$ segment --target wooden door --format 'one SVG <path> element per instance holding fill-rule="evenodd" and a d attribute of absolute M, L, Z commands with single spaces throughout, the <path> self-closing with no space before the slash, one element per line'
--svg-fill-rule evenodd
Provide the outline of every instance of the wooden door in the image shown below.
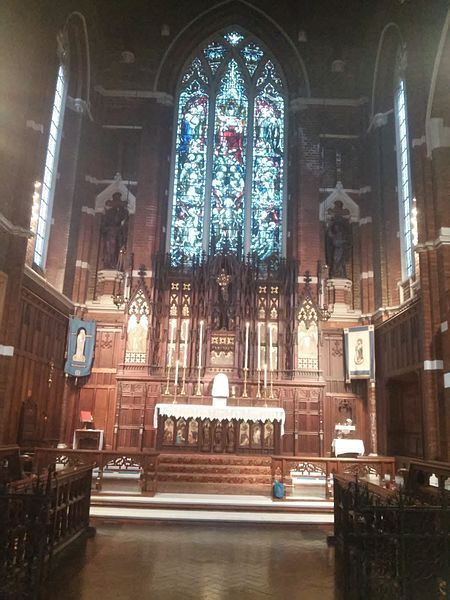
<path fill-rule="evenodd" d="M 118 388 L 118 394 L 115 424 L 115 449 L 122 450 L 131 450 L 140 451 L 143 447 L 145 413 L 147 400 L 147 388 L 146 383 L 120 382 Z"/>

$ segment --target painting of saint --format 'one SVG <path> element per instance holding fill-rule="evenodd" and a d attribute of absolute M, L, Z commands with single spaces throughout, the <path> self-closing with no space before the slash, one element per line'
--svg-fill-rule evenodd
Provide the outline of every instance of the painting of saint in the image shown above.
<path fill-rule="evenodd" d="M 76 351 L 73 356 L 72 360 L 76 362 L 86 362 L 86 357 L 84 353 L 86 340 L 86 328 L 80 328 L 77 333 L 76 346 Z"/>
<path fill-rule="evenodd" d="M 168 444 L 174 443 L 173 442 L 174 426 L 174 422 L 171 418 L 167 418 L 164 423 L 163 443 Z"/>
<path fill-rule="evenodd" d="M 178 445 L 183 444 L 186 442 L 186 422 L 184 419 L 180 419 L 177 424 L 176 435 L 175 443 Z"/>
<path fill-rule="evenodd" d="M 254 423 L 252 426 L 252 447 L 260 447 L 261 445 L 261 424 L 259 423 Z"/>
<path fill-rule="evenodd" d="M 188 432 L 188 444 L 192 445 L 196 445 L 198 442 L 198 422 L 195 420 L 191 420 L 189 421 Z"/>
<path fill-rule="evenodd" d="M 273 448 L 274 444 L 274 434 L 273 436 L 274 429 L 273 425 L 270 421 L 266 421 L 264 425 L 264 447 L 267 448 Z"/>
<path fill-rule="evenodd" d="M 242 447 L 248 447 L 250 442 L 250 438 L 249 436 L 250 430 L 249 423 L 247 422 L 243 422 L 240 424 L 239 437 L 239 445 Z"/>

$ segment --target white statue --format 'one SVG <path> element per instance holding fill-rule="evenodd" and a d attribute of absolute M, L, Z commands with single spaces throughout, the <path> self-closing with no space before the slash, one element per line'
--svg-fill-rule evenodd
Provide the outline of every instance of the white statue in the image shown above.
<path fill-rule="evenodd" d="M 214 377 L 212 389 L 213 402 L 213 406 L 226 406 L 229 395 L 229 384 L 227 375 L 224 373 L 219 373 Z"/>

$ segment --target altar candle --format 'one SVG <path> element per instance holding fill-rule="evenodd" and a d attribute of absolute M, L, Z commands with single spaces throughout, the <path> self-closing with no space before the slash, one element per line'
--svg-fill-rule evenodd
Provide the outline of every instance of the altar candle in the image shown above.
<path fill-rule="evenodd" d="M 273 354 L 272 350 L 273 338 L 272 340 L 273 329 L 272 324 L 269 329 L 269 346 L 270 366 L 270 371 L 273 371 Z"/>
<path fill-rule="evenodd" d="M 267 364 L 264 364 L 264 389 L 268 388 L 267 387 Z"/>
<path fill-rule="evenodd" d="M 203 332 L 203 328 L 204 322 L 202 321 L 200 321 L 200 325 L 199 344 L 198 363 L 198 368 L 200 369 L 202 365 L 201 366 L 202 352 L 202 344 Z"/>
<path fill-rule="evenodd" d="M 187 354 L 188 344 L 189 324 L 189 320 L 188 320 L 186 321 L 185 322 L 185 326 L 184 345 L 184 368 L 188 367 L 187 366 Z"/>
<path fill-rule="evenodd" d="M 175 326 L 175 322 L 171 320 L 170 325 L 170 333 L 169 346 L 169 350 L 168 367 L 171 367 L 172 359 L 172 355 L 174 338 Z"/>
<path fill-rule="evenodd" d="M 245 347 L 244 365 L 244 369 L 248 369 L 248 359 L 249 339 L 249 329 L 250 323 L 246 321 L 246 328 Z"/>
<path fill-rule="evenodd" d="M 180 360 L 176 360 L 175 367 L 175 381 L 174 386 L 175 384 L 175 389 L 176 389 L 178 382 L 178 373 Z"/>
<path fill-rule="evenodd" d="M 259 372 L 261 369 L 261 327 L 262 323 L 259 322 L 258 325 L 258 341 L 257 339 L 258 345 L 258 351 L 257 368 Z"/>

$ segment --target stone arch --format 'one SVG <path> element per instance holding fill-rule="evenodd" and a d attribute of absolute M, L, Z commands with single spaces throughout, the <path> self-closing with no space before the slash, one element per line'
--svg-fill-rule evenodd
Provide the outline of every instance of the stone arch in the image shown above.
<path fill-rule="evenodd" d="M 310 96 L 310 86 L 306 67 L 302 58 L 291 38 L 279 24 L 262 9 L 245 0 L 224 0 L 215 4 L 201 13 L 184 26 L 172 41 L 161 60 L 155 77 L 154 92 L 163 92 L 174 95 L 181 70 L 185 62 L 186 55 L 191 53 L 204 41 L 221 29 L 235 25 L 247 31 L 259 39 L 268 46 L 276 61 L 283 66 L 289 92 L 292 97 L 305 96 Z M 274 48 L 268 41 L 277 38 L 277 44 Z"/>

